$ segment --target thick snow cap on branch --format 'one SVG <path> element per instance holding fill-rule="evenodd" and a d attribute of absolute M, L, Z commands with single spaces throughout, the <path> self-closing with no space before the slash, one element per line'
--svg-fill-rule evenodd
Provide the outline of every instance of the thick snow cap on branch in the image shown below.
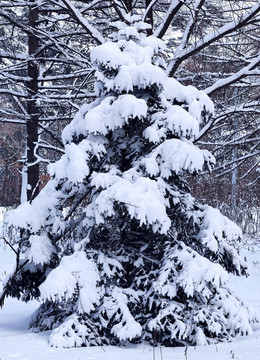
<path fill-rule="evenodd" d="M 32 203 L 26 202 L 20 205 L 17 209 L 9 211 L 6 216 L 5 221 L 8 226 L 12 226 L 19 229 L 29 229 L 31 233 L 36 233 L 44 229 L 47 223 L 46 218 L 50 218 L 50 216 L 58 204 L 60 199 L 58 199 L 59 193 L 55 190 L 56 180 L 47 183 L 43 191 L 36 197 Z"/>
<path fill-rule="evenodd" d="M 120 50 L 117 44 L 112 42 L 107 42 L 99 46 L 94 48 L 91 52 L 91 60 L 92 62 L 97 64 L 98 65 L 103 65 L 109 68 L 117 69 L 120 66 L 126 63 L 127 61 L 127 56 L 124 56 L 124 55 Z"/>
<path fill-rule="evenodd" d="M 170 139 L 172 140 L 167 140 L 155 148 L 148 156 L 144 157 L 141 161 L 141 165 L 143 165 L 147 173 L 151 176 L 160 176 L 163 178 L 168 179 L 173 173 L 178 174 L 186 171 L 190 173 L 200 172 L 206 161 L 209 166 L 214 163 L 214 159 L 210 153 L 206 150 L 202 151 L 190 143 L 182 141 L 178 139 Z"/>
<path fill-rule="evenodd" d="M 112 175 L 99 173 L 94 176 L 93 175 L 92 184 L 97 187 L 108 187 L 96 197 L 94 204 L 93 203 L 86 208 L 86 214 L 90 213 L 93 217 L 93 204 L 96 209 L 94 213 L 96 214 L 95 221 L 96 223 L 100 223 L 104 222 L 106 217 L 114 216 L 114 203 L 118 202 L 124 204 L 130 216 L 140 221 L 140 225 L 151 225 L 155 233 L 157 231 L 165 234 L 169 228 L 171 223 L 166 211 L 167 201 L 164 197 L 156 181 L 143 177 L 139 177 L 131 180 Z"/>
<path fill-rule="evenodd" d="M 73 297 L 76 288 L 78 288 L 80 299 L 78 306 L 79 313 L 89 313 L 99 301 L 99 292 L 97 289 L 97 282 L 100 280 L 96 264 L 91 260 L 87 259 L 85 252 L 76 251 L 72 255 L 63 257 L 58 267 L 51 271 L 44 283 L 40 286 L 41 296 L 43 300 L 53 300 L 51 301 L 61 300 L 64 298 L 68 301 Z"/>
<path fill-rule="evenodd" d="M 183 244 L 181 243 L 172 249 L 160 271 L 160 275 L 153 284 L 157 291 L 165 295 L 166 294 L 171 298 L 175 298 L 178 288 L 182 288 L 188 297 L 193 297 L 195 292 L 199 293 L 208 300 L 212 296 L 212 292 L 218 291 L 221 286 L 227 282 L 228 278 L 227 273 L 220 264 L 213 264 L 207 259 Z M 176 279 L 173 285 L 169 283 L 168 278 L 171 273 L 175 273 Z M 205 281 L 211 283 L 213 291 L 209 291 Z M 181 268 L 180 272 L 175 271 L 177 267 Z"/>
<path fill-rule="evenodd" d="M 218 246 L 224 241 L 228 241 L 228 243 L 234 242 L 242 238 L 242 232 L 238 225 L 237 225 L 225 216 L 222 215 L 218 209 L 215 209 L 210 206 L 205 206 L 203 213 L 203 220 L 201 226 L 201 230 L 199 236 L 201 239 L 202 243 L 206 245 L 211 251 L 216 252 L 219 250 Z"/>
<path fill-rule="evenodd" d="M 94 108 L 89 110 L 84 116 L 84 121 L 74 121 L 74 129 L 75 134 L 80 135 L 94 134 L 107 135 L 109 131 L 112 131 L 118 128 L 122 128 L 125 123 L 128 123 L 129 119 L 137 118 L 141 119 L 145 117 L 147 113 L 147 105 L 143 99 L 139 99 L 134 96 L 129 94 L 125 94 L 118 97 L 109 96 L 102 100 L 101 103 Z"/>
<path fill-rule="evenodd" d="M 35 264 L 40 264 L 42 265 L 46 263 L 49 263 L 51 258 L 52 254 L 56 252 L 55 248 L 48 237 L 45 234 L 41 236 L 37 235 L 31 235 L 29 239 L 30 245 L 27 250 L 25 254 L 26 258 L 27 258 Z"/>

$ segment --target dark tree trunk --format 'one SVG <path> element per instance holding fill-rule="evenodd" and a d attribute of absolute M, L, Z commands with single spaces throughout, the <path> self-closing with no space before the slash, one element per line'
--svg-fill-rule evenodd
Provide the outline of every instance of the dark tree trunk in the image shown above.
<path fill-rule="evenodd" d="M 152 28 L 148 29 L 147 33 L 148 35 L 152 35 L 153 31 L 153 11 L 152 7 L 151 7 L 148 12 L 146 16 L 146 22 L 152 26 L 150 27 Z M 146 8 L 148 8 L 149 4 L 150 6 L 151 0 L 146 0 Z"/>
<path fill-rule="evenodd" d="M 28 39 L 28 50 L 29 54 L 28 67 L 28 75 L 30 79 L 28 83 L 28 91 L 27 110 L 29 117 L 26 128 L 27 130 L 27 150 L 26 163 L 28 180 L 27 181 L 27 200 L 30 201 L 39 193 L 39 164 L 35 162 L 38 160 L 35 155 L 36 153 L 36 148 L 38 140 L 38 132 L 39 110 L 37 106 L 38 82 L 38 66 L 35 54 L 39 47 L 39 41 L 37 36 L 34 31 L 37 26 L 39 11 L 33 0 L 30 0 L 29 5 L 29 21 L 30 31 Z"/>
<path fill-rule="evenodd" d="M 131 12 L 133 7 L 132 0 L 127 0 L 125 1 L 125 5 L 126 7 L 128 12 Z"/>

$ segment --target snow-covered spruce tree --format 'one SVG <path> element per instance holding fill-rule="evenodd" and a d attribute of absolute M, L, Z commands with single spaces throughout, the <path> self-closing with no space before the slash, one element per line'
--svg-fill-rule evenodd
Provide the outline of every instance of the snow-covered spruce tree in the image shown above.
<path fill-rule="evenodd" d="M 49 167 L 51 181 L 32 202 L 23 204 L 7 216 L 7 223 L 19 231 L 12 245 L 17 247 L 20 264 L 5 286 L 5 294 L 26 299 L 40 296 L 44 301 L 31 326 L 37 331 L 52 329 L 50 345 L 67 347 L 106 344 L 122 344 L 144 340 L 169 346 L 185 344 L 202 344 L 228 339 L 237 334 L 249 334 L 252 330 L 250 324 L 255 321 L 255 315 L 226 287 L 227 273 L 246 274 L 246 266 L 229 243 L 241 237 L 239 228 L 215 209 L 198 203 L 190 194 L 184 179 L 185 173 L 197 173 L 205 166 L 210 167 L 214 162 L 213 156 L 192 144 L 201 124 L 213 110 L 213 105 L 207 96 L 192 86 L 185 87 L 165 74 L 162 54 L 164 46 L 160 39 L 145 36 L 147 26 L 135 17 L 128 17 L 131 26 L 118 22 L 114 25 L 118 29 L 111 40 L 93 49 L 91 55 L 96 71 L 96 84 L 97 98 L 93 103 L 83 105 L 73 120 L 63 131 L 65 153 L 59 161 Z"/>

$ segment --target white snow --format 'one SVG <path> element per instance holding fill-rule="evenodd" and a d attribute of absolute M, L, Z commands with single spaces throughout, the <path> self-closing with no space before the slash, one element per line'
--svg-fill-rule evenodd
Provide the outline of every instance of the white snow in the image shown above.
<path fill-rule="evenodd" d="M 51 256 L 55 251 L 55 249 L 50 240 L 46 235 L 31 235 L 29 239 L 30 245 L 30 247 L 28 247 L 28 251 L 26 253 L 26 257 L 35 264 L 41 264 L 48 263 L 50 260 Z"/>
<path fill-rule="evenodd" d="M 96 217 L 96 223 L 103 222 L 105 221 L 105 217 L 108 217 L 114 214 L 113 202 L 119 202 L 125 205 L 130 216 L 139 220 L 141 225 L 144 224 L 151 224 L 154 232 L 159 231 L 162 233 L 166 233 L 169 228 L 171 223 L 166 212 L 166 207 L 168 203 L 159 189 L 156 181 L 142 177 L 137 177 L 137 179 L 130 180 L 114 176 L 109 176 L 109 174 L 98 174 L 93 178 L 92 183 L 98 187 L 107 185 L 108 187 L 104 190 L 100 192 L 95 201 L 95 206 L 97 211 L 95 211 Z M 85 208 L 88 216 L 88 209 L 93 208 L 93 202 Z"/>
<path fill-rule="evenodd" d="M 84 312 L 89 313 L 94 307 L 92 305 L 98 303 L 99 299 L 97 295 L 96 286 L 99 276 L 94 262 L 86 258 L 85 252 L 81 251 L 75 251 L 72 255 L 63 257 L 60 264 L 55 269 L 51 271 L 44 283 L 40 286 L 41 296 L 43 300 L 49 299 L 55 301 L 55 300 L 64 298 L 68 300 L 74 295 L 74 289 L 78 287 L 81 300 L 79 304 L 80 312 Z"/>
<path fill-rule="evenodd" d="M 141 46 L 147 46 L 152 48 L 154 53 L 157 54 L 161 51 L 164 51 L 166 47 L 166 46 L 162 40 L 157 38 L 154 36 L 147 36 L 149 37 L 145 37 L 140 43 Z"/>
<path fill-rule="evenodd" d="M 158 112 L 152 116 L 153 125 L 146 127 L 143 135 L 151 142 L 159 143 L 161 139 L 166 138 L 167 132 L 171 132 L 174 135 L 180 137 L 197 137 L 199 130 L 199 122 L 201 114 L 201 110 L 199 106 L 198 112 L 195 113 L 195 106 L 193 109 L 193 113 L 196 115 L 196 117 L 189 115 L 191 114 L 181 107 L 177 105 L 172 105 L 164 112 Z M 200 106 L 200 102 L 196 101 L 199 105 Z M 195 104 L 195 102 L 192 103 Z"/>
<path fill-rule="evenodd" d="M 111 42 L 107 42 L 103 44 L 94 48 L 91 52 L 91 61 L 94 63 L 107 65 L 105 66 L 113 68 L 118 68 L 118 67 L 126 62 L 126 60 L 119 48 L 115 43 Z"/>
<path fill-rule="evenodd" d="M 187 359 L 185 356 L 185 348 L 181 347 L 173 348 L 153 348 L 145 344 L 134 345 L 125 347 L 115 347 L 111 346 L 99 347 L 63 349 L 50 347 L 48 341 L 50 335 L 49 331 L 42 333 L 31 333 L 26 330 L 31 316 L 37 308 L 39 304 L 35 301 L 26 304 L 14 299 L 7 298 L 3 309 L 0 309 L 0 359 L 3 360 L 75 360 L 122 360 L 134 360 L 138 359 L 147 360 L 169 360 L 173 359 L 178 360 L 228 360 L 232 359 L 241 360 L 259 360 L 260 348 L 260 325 L 254 325 L 255 330 L 254 333 L 248 336 L 240 337 L 235 338 L 233 342 L 187 348 Z M 257 245 L 254 252 L 244 249 L 241 255 L 248 258 L 251 277 L 245 278 L 230 276 L 229 282 L 233 290 L 243 299 L 253 306 L 260 312 L 260 246 Z M 4 270 L 11 271 L 15 260 L 14 254 L 1 243 L 0 248 L 0 280 Z M 203 344 L 203 340 L 199 331 L 196 335 Z M 1 280 L 0 281 L 0 291 L 1 289 Z"/>
<path fill-rule="evenodd" d="M 125 94 L 127 95 L 122 95 L 117 98 L 110 96 L 106 97 L 99 105 L 89 111 L 85 116 L 84 122 L 85 128 L 81 130 L 80 134 L 89 134 L 87 133 L 107 135 L 110 130 L 114 130 L 117 128 L 121 128 L 123 124 L 127 122 L 129 118 L 141 118 L 146 116 L 147 110 L 147 106 L 144 100 L 137 99 L 134 95 Z"/>
<path fill-rule="evenodd" d="M 159 86 L 163 86 L 166 76 L 164 71 L 156 66 L 153 65 L 148 62 L 143 63 L 139 65 L 132 64 L 121 66 L 119 71 L 113 82 L 106 81 L 103 77 L 102 79 L 107 90 L 115 90 L 119 92 L 127 91 L 125 92 L 133 91 L 133 88 L 136 87 L 140 89 L 143 89 L 156 84 Z"/>
<path fill-rule="evenodd" d="M 49 209 L 54 208 L 57 203 L 57 196 L 58 194 L 55 189 L 55 184 L 49 181 L 45 187 L 45 191 L 41 191 L 39 196 L 35 198 L 32 204 L 26 202 L 20 205 L 17 209 L 9 211 L 5 218 L 7 225 L 12 223 L 12 226 L 21 228 L 29 226 L 34 234 L 41 230 L 45 225 L 45 217 L 49 214 Z"/>
<path fill-rule="evenodd" d="M 55 348 L 59 348 L 63 346 L 65 348 L 71 348 L 76 346 L 79 347 L 83 345 L 82 335 L 86 333 L 86 327 L 79 322 L 76 314 L 72 314 L 74 315 L 69 316 L 59 327 L 53 330 L 50 336 L 50 345 Z"/>
<path fill-rule="evenodd" d="M 106 304 L 105 307 L 108 307 L 110 311 L 110 316 L 116 314 L 119 309 L 122 318 L 120 322 L 113 326 L 111 332 L 118 336 L 120 340 L 131 339 L 135 338 L 137 336 L 141 336 L 142 331 L 142 327 L 133 317 L 127 305 L 127 296 L 122 289 L 115 287 L 112 292 L 111 299 L 108 300 L 110 304 Z"/>
<path fill-rule="evenodd" d="M 174 173 L 178 174 L 186 171 L 192 173 L 201 171 L 205 162 L 214 163 L 214 158 L 208 152 L 202 151 L 197 147 L 187 142 L 182 141 L 178 139 L 165 140 L 165 141 L 154 149 L 148 156 L 143 158 L 141 162 L 148 174 L 152 175 L 160 173 L 160 176 L 165 179 L 167 179 Z"/>
<path fill-rule="evenodd" d="M 242 239 L 242 232 L 239 226 L 237 225 L 225 216 L 223 216 L 219 210 L 206 205 L 203 211 L 203 221 L 201 226 L 201 230 L 199 236 L 203 244 L 207 246 L 211 251 L 216 252 L 218 251 L 218 242 L 222 242 L 226 237 L 226 241 L 229 243 Z"/>
<path fill-rule="evenodd" d="M 203 108 L 210 113 L 214 114 L 214 105 L 212 101 L 205 92 L 197 89 L 191 85 L 186 86 L 186 87 L 173 78 L 167 77 L 164 83 L 164 89 L 163 93 L 167 100 L 175 99 L 179 102 L 186 102 L 189 106 L 189 112 L 192 116 L 198 120 L 200 120 L 201 116 L 201 112 Z"/>

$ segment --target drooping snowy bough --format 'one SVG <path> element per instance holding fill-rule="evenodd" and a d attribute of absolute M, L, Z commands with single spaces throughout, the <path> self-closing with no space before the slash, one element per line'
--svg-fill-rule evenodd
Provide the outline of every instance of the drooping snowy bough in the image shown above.
<path fill-rule="evenodd" d="M 37 331 L 53 330 L 50 336 L 50 345 L 68 347 L 107 344 L 122 344 L 144 340 L 154 344 L 160 343 L 169 347 L 186 343 L 199 345 L 227 339 L 238 334 L 249 334 L 252 330 L 251 325 L 256 316 L 226 286 L 227 272 L 245 276 L 246 266 L 230 243 L 241 238 L 240 229 L 217 210 L 199 203 L 191 196 L 184 178 L 185 173 L 195 174 L 215 163 L 210 153 L 195 146 L 193 142 L 199 132 L 200 122 L 205 122 L 213 111 L 213 104 L 205 94 L 192 86 L 184 86 L 165 74 L 163 55 L 164 46 L 161 40 L 145 34 L 148 26 L 134 17 L 129 17 L 130 26 L 117 21 L 113 39 L 93 49 L 91 55 L 93 64 L 96 68 L 96 101 L 83 105 L 73 120 L 63 131 L 65 155 L 49 168 L 51 179 L 47 185 L 31 203 L 26 203 L 8 214 L 7 223 L 18 231 L 13 243 L 20 251 L 20 268 L 5 284 L 5 293 L 25 300 L 40 296 L 43 302 L 31 326 Z"/>

